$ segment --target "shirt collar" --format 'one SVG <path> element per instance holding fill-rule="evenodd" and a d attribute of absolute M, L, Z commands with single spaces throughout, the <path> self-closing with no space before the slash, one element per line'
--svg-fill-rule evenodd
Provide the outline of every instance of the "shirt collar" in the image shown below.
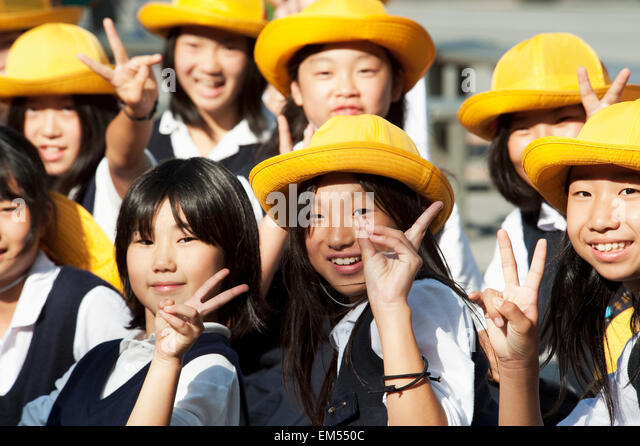
<path fill-rule="evenodd" d="M 339 321 L 331 331 L 330 336 L 331 344 L 335 349 L 340 350 L 340 347 L 346 344 L 355 324 L 365 308 L 368 302 L 365 300 L 350 311 Z"/>
<path fill-rule="evenodd" d="M 545 231 L 551 231 L 555 230 L 564 231 L 566 230 L 566 220 L 564 216 L 549 204 L 543 201 L 540 210 L 539 218 L 537 224 L 538 228 Z"/>
<path fill-rule="evenodd" d="M 155 348 L 155 333 L 152 333 L 150 337 L 145 338 L 145 330 L 141 329 L 136 329 L 129 333 L 120 343 L 120 353 L 130 348 L 140 348 L 151 351 Z M 230 337 L 230 332 L 229 328 L 221 324 L 213 322 L 204 322 L 204 329 L 203 333 L 216 333 L 224 335 L 228 340 Z"/>
<path fill-rule="evenodd" d="M 45 304 L 51 289 L 60 269 L 40 250 L 34 262 L 29 271 L 21 292 L 11 323 L 11 327 L 27 327 L 35 324 Z"/>

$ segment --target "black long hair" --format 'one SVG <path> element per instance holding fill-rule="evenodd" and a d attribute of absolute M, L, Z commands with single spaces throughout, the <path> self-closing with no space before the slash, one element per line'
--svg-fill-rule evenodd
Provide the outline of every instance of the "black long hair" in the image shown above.
<path fill-rule="evenodd" d="M 615 390 L 609 383 L 604 345 L 606 341 L 606 308 L 619 290 L 622 284 L 604 278 L 574 250 L 569 238 L 565 232 L 558 267 L 553 284 L 547 312 L 542 325 L 542 339 L 545 347 L 549 349 L 547 361 L 553 356 L 557 357 L 561 383 L 561 393 L 557 401 L 562 401 L 566 391 L 570 369 L 579 381 L 588 388 L 587 393 L 590 397 L 602 390 L 611 421 L 615 418 Z M 631 333 L 637 332 L 640 303 L 638 296 L 630 295 L 634 312 L 630 322 Z"/>
<path fill-rule="evenodd" d="M 288 121 L 292 143 L 295 144 L 303 139 L 304 131 L 309 122 L 304 112 L 303 107 L 297 105 L 291 96 L 287 97 L 281 113 Z M 308 57 L 323 50 L 325 44 L 314 44 L 312 45 L 306 45 L 295 53 L 288 62 L 286 67 L 289 78 L 293 81 L 297 81 L 299 68 L 303 61 Z M 404 92 L 399 100 L 391 103 L 388 113 L 384 118 L 398 127 L 403 128 L 405 122 L 406 104 Z M 279 134 L 277 126 L 273 131 L 269 139 L 260 147 L 257 156 L 260 161 L 279 154 Z M 400 79 L 403 73 L 402 66 L 387 49 L 383 48 L 389 60 L 392 71 L 392 78 L 395 83 Z"/>
<path fill-rule="evenodd" d="M 80 201 L 83 197 L 100 161 L 105 155 L 106 145 L 105 136 L 108 125 L 118 113 L 118 106 L 116 98 L 111 95 L 73 95 L 74 108 L 78 115 L 81 126 L 81 142 L 79 154 L 70 169 L 61 175 L 57 176 L 49 176 L 49 187 L 54 190 L 64 195 L 68 195 L 75 188 L 74 194 L 71 198 L 76 201 Z M 23 133 L 24 131 L 26 97 L 17 97 L 12 100 L 8 115 L 7 126 Z"/>
<path fill-rule="evenodd" d="M 40 158 L 38 151 L 33 145 L 22 133 L 6 127 L 0 126 L 0 199 L 5 200 L 23 199 L 29 210 L 31 219 L 30 231 L 23 251 L 30 249 L 38 240 L 38 234 L 47 224 L 53 216 L 51 212 L 55 212 L 55 206 L 48 192 L 46 170 Z"/>
<path fill-rule="evenodd" d="M 123 285 L 125 299 L 133 315 L 131 327 L 143 328 L 145 324 L 144 306 L 138 300 L 133 291 L 127 268 L 127 251 L 135 233 L 139 232 L 144 237 L 153 238 L 153 220 L 159 208 L 165 200 L 169 201 L 174 218 L 181 228 L 204 242 L 222 248 L 226 265 L 231 271 L 222 284 L 222 289 L 227 289 L 245 282 L 250 287 L 248 292 L 232 301 L 219 310 L 220 323 L 229 324 L 234 338 L 262 328 L 261 315 L 261 303 L 259 295 L 261 270 L 257 223 L 245 189 L 234 174 L 222 165 L 206 158 L 195 157 L 188 159 L 174 159 L 165 161 L 143 175 L 129 189 L 123 200 L 118 217 L 115 244 L 116 261 Z"/>
<path fill-rule="evenodd" d="M 291 301 L 287 304 L 282 333 L 282 343 L 284 347 L 283 374 L 288 389 L 292 388 L 313 424 L 321 424 L 323 419 L 323 408 L 328 404 L 336 377 L 336 359 L 335 354 L 318 395 L 313 389 L 311 378 L 313 364 L 323 342 L 327 341 L 330 329 L 350 310 L 336 304 L 325 296 L 323 287 L 333 293 L 338 294 L 311 265 L 305 243 L 309 228 L 299 227 L 291 228 L 287 252 L 284 257 L 283 270 L 287 272 L 285 284 Z M 357 178 L 366 192 L 373 192 L 375 202 L 397 225 L 401 230 L 406 231 L 431 203 L 402 183 L 390 178 L 373 175 L 357 174 Z M 449 286 L 461 297 L 466 300 L 466 295 L 462 288 L 454 282 L 434 236 L 428 230 L 418 251 L 423 263 L 421 271 Z M 302 184 L 298 190 L 313 192 L 320 177 Z M 367 298 L 365 292 L 360 298 L 363 302 Z"/>
<path fill-rule="evenodd" d="M 253 51 L 255 44 L 255 39 L 247 38 L 248 42 L 247 61 L 246 73 L 238 97 L 239 111 L 241 118 L 246 118 L 250 129 L 256 135 L 260 135 L 269 126 L 264 114 L 264 106 L 262 100 L 262 95 L 266 87 L 266 82 L 256 65 L 253 56 Z M 170 95 L 169 108 L 173 115 L 180 118 L 187 125 L 206 129 L 206 124 L 195 105 L 177 79 L 174 92 Z M 175 52 L 176 42 L 182 31 L 180 27 L 171 29 L 165 41 L 162 58 L 163 69 L 171 69 L 175 71 Z"/>

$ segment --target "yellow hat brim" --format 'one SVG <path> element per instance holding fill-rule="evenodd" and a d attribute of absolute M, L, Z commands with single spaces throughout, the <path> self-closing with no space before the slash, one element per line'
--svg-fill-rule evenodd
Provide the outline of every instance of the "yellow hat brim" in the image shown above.
<path fill-rule="evenodd" d="M 440 201 L 445 205 L 429 228 L 435 234 L 445 223 L 452 211 L 454 203 L 454 195 L 450 184 L 441 171 L 427 161 L 402 149 L 379 143 L 347 142 L 342 144 L 326 145 L 298 150 L 273 157 L 262 162 L 252 169 L 249 178 L 252 187 L 263 209 L 267 212 L 273 207 L 266 201 L 270 193 L 278 191 L 287 196 L 289 184 L 298 184 L 315 177 L 335 172 L 345 172 L 357 174 L 372 174 L 396 179 L 432 202 Z"/>
<path fill-rule="evenodd" d="M 114 286 L 117 290 L 122 291 L 122 286 L 115 259 L 115 250 L 111 241 L 95 221 L 90 213 L 79 204 L 56 192 L 50 192 L 56 208 L 56 217 L 50 226 L 43 240 L 43 248 L 56 264 L 69 265 L 89 271 Z"/>
<path fill-rule="evenodd" d="M 404 73 L 404 92 L 409 91 L 425 74 L 433 62 L 436 52 L 435 46 L 428 32 L 418 23 L 403 17 L 384 15 L 375 15 L 357 19 L 332 16 L 311 16 L 307 17 L 296 15 L 276 20 L 268 24 L 258 38 L 254 53 L 256 62 L 265 79 L 287 97 L 290 93 L 291 80 L 287 72 L 286 65 L 294 54 L 306 45 L 338 43 L 356 41 L 369 41 L 388 49 L 403 67 Z"/>
<path fill-rule="evenodd" d="M 566 184 L 570 168 L 576 166 L 608 165 L 612 164 L 634 170 L 640 170 L 640 146 L 606 143 L 599 141 L 592 141 L 563 137 L 544 137 L 535 140 L 527 146 L 522 156 L 522 164 L 526 173 L 536 190 L 555 208 L 564 214 L 566 210 L 567 202 Z"/>
<path fill-rule="evenodd" d="M 76 7 L 56 7 L 45 10 L 41 10 L 18 12 L 0 13 L 0 32 L 11 31 L 26 30 L 45 23 L 63 23 L 78 24 L 83 12 L 82 8 Z"/>
<path fill-rule="evenodd" d="M 549 91 L 527 90 L 496 90 L 477 94 L 465 100 L 458 110 L 457 117 L 460 123 L 470 132 L 488 141 L 495 137 L 497 118 L 503 114 L 560 107 L 582 103 L 580 92 L 576 91 Z M 629 84 L 625 87 L 621 101 L 628 101 L 640 98 L 640 85 Z M 598 97 L 603 97 L 609 89 L 610 85 L 594 90 Z"/>
<path fill-rule="evenodd" d="M 43 95 L 86 94 L 116 94 L 115 88 L 110 83 L 91 71 L 83 71 L 76 73 L 71 73 L 64 76 L 35 79 L 21 79 L 4 76 L 0 76 L 0 97 L 36 96 Z"/>
<path fill-rule="evenodd" d="M 165 38 L 171 29 L 180 26 L 202 26 L 219 28 L 250 37 L 256 38 L 265 26 L 267 21 L 258 21 L 226 18 L 218 15 L 212 14 L 198 10 L 194 10 L 169 4 L 155 3 L 150 3 L 143 6 L 138 12 L 138 20 L 147 31 Z"/>

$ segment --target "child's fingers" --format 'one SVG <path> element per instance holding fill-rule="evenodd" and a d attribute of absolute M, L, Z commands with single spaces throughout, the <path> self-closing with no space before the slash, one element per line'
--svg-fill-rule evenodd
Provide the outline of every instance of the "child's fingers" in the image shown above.
<path fill-rule="evenodd" d="M 155 315 L 160 317 L 175 331 L 184 336 L 189 336 L 195 333 L 201 332 L 204 328 L 201 318 L 198 317 L 193 319 L 186 319 L 162 310 L 159 310 Z"/>
<path fill-rule="evenodd" d="M 115 26 L 113 22 L 110 18 L 104 18 L 103 23 L 104 29 L 113 54 L 116 65 L 122 65 L 127 63 L 128 59 L 128 55 L 124 46 L 122 42 L 117 33 Z"/>
<path fill-rule="evenodd" d="M 431 204 L 405 233 L 405 235 L 415 248 L 418 249 L 431 223 L 436 217 L 443 207 L 443 202 L 438 201 Z"/>
<path fill-rule="evenodd" d="M 503 298 L 502 293 L 496 290 L 492 289 L 486 289 L 481 293 L 482 307 L 485 313 L 485 319 L 489 319 L 493 321 L 494 325 L 499 328 L 502 328 L 504 325 L 504 320 L 499 312 L 495 307 L 501 306 L 503 302 Z"/>
<path fill-rule="evenodd" d="M 154 54 L 152 55 L 146 55 L 136 56 L 131 59 L 129 63 L 133 64 L 136 68 L 144 66 L 149 67 L 157 64 L 162 62 L 162 54 Z"/>
<path fill-rule="evenodd" d="M 623 68 L 620 72 L 606 93 L 601 102 L 607 105 L 610 105 L 619 102 L 622 96 L 623 91 L 630 76 L 631 72 L 628 68 Z"/>
<path fill-rule="evenodd" d="M 500 305 L 496 306 L 496 310 L 507 320 L 511 328 L 516 332 L 522 335 L 526 335 L 532 332 L 531 330 L 537 322 L 529 319 L 515 303 L 508 301 L 503 301 Z"/>
<path fill-rule="evenodd" d="M 89 67 L 92 71 L 111 83 L 114 73 L 113 69 L 94 60 L 83 54 L 78 54 L 77 56 L 79 60 Z"/>
<path fill-rule="evenodd" d="M 287 120 L 282 114 L 277 117 L 278 132 L 279 136 L 279 153 L 282 154 L 290 152 L 293 150 L 293 145 L 290 132 L 289 125 Z"/>
<path fill-rule="evenodd" d="M 577 72 L 579 88 L 582 103 L 586 111 L 588 116 L 595 110 L 599 107 L 599 100 L 592 87 L 586 69 L 583 67 L 579 67 Z"/>
<path fill-rule="evenodd" d="M 202 304 L 202 303 L 206 298 L 224 278 L 228 276 L 229 272 L 230 272 L 228 268 L 223 268 L 208 279 L 204 282 L 191 298 L 184 302 L 185 304 L 197 309 L 198 311 Z"/>
<path fill-rule="evenodd" d="M 248 291 L 250 287 L 246 284 L 241 284 L 225 291 L 201 303 L 197 309 L 203 317 L 220 308 L 238 296 Z"/>
<path fill-rule="evenodd" d="M 538 295 L 539 286 L 542 280 L 544 272 L 544 268 L 546 257 L 546 239 L 539 239 L 536 245 L 532 259 L 529 271 L 525 280 L 525 286 L 533 290 L 536 296 Z"/>
<path fill-rule="evenodd" d="M 498 243 L 500 254 L 503 274 L 505 285 L 519 286 L 519 281 L 518 277 L 517 266 L 508 234 L 504 229 L 500 229 L 497 234 Z"/>
<path fill-rule="evenodd" d="M 372 243 L 368 238 L 370 234 L 367 231 L 366 220 L 359 218 L 354 218 L 353 221 L 355 226 L 356 232 L 356 236 L 358 244 L 360 248 L 362 260 L 365 266 L 369 259 L 375 255 L 377 251 Z"/>
<path fill-rule="evenodd" d="M 312 124 L 310 122 L 305 129 L 303 133 L 303 147 L 307 147 L 309 144 L 312 137 L 315 132 L 315 130 Z"/>

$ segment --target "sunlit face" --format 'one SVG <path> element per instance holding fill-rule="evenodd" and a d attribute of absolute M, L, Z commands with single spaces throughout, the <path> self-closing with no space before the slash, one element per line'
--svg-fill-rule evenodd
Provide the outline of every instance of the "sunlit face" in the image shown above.
<path fill-rule="evenodd" d="M 603 166 L 585 166 L 572 168 L 568 192 L 567 221 L 567 232 L 574 248 L 579 255 L 595 268 L 600 275 L 609 280 L 625 282 L 631 290 L 640 291 L 640 172 L 612 165 Z"/>
<path fill-rule="evenodd" d="M 198 109 L 202 112 L 214 116 L 238 113 L 238 109 L 236 103 L 242 87 L 248 63 L 249 42 L 246 37 L 218 29 L 205 27 L 185 27 L 177 39 L 175 47 L 175 65 L 177 80 Z"/>
<path fill-rule="evenodd" d="M 224 266 L 224 254 L 220 248 L 203 242 L 193 235 L 182 230 L 177 224 L 174 218 L 169 201 L 165 200 L 159 208 L 153 223 L 153 239 L 141 238 L 139 234 L 135 234 L 127 251 L 127 268 L 133 292 L 146 309 L 147 335 L 154 332 L 154 317 L 159 302 L 166 298 L 171 298 L 177 303 L 182 303 L 192 296 L 204 282 Z"/>
<path fill-rule="evenodd" d="M 312 225 L 306 237 L 305 243 L 310 262 L 316 271 L 335 289 L 345 296 L 358 296 L 365 290 L 363 264 L 353 221 L 354 217 L 361 216 L 377 225 L 397 228 L 395 222 L 372 201 L 368 200 L 364 190 L 353 174 L 334 173 L 323 176 L 315 192 L 314 207 L 311 213 Z"/>
<path fill-rule="evenodd" d="M 75 107 L 73 97 L 69 95 L 64 96 L 40 96 L 27 98 L 25 106 L 24 134 L 29 141 L 37 148 L 48 175 L 61 175 L 68 171 L 76 160 L 81 150 L 82 136 L 81 121 Z"/>
<path fill-rule="evenodd" d="M 29 249 L 25 250 L 28 240 L 31 224 L 31 217 L 29 209 L 26 205 L 23 200 L 0 199 L 0 288 L 7 286 L 13 282 L 22 275 L 26 273 L 33 263 L 38 253 L 39 245 L 36 241 Z"/>
<path fill-rule="evenodd" d="M 582 128 L 586 120 L 586 115 L 581 104 L 550 109 L 537 110 L 515 113 L 510 125 L 510 134 L 507 145 L 510 159 L 516 171 L 527 183 L 531 184 L 523 169 L 521 161 L 522 155 L 528 144 L 538 138 L 549 136 L 576 137 Z"/>
<path fill-rule="evenodd" d="M 388 112 L 392 102 L 399 100 L 402 94 L 402 83 L 398 78 L 394 82 L 390 60 L 384 50 L 379 46 L 369 42 L 352 42 L 326 45 L 323 50 L 308 56 L 300 65 L 298 71 L 298 80 L 291 83 L 291 95 L 296 104 L 302 107 L 308 120 L 318 128 L 332 116 L 342 115 L 372 114 L 385 117 Z"/>

